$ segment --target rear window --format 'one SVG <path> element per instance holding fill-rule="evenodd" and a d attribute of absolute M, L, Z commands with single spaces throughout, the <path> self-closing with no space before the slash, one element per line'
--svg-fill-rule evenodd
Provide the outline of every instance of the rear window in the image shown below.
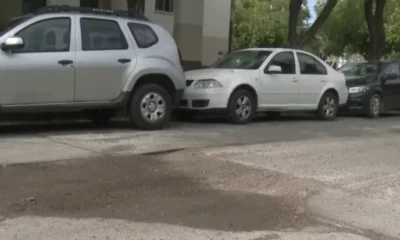
<path fill-rule="evenodd" d="M 147 48 L 154 45 L 155 44 L 159 41 L 158 37 L 154 31 L 149 25 L 136 23 L 128 23 L 128 26 L 139 48 Z"/>

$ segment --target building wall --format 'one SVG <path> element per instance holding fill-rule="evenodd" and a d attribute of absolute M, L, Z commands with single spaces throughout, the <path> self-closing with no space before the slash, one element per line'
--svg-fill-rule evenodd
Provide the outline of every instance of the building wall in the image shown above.
<path fill-rule="evenodd" d="M 13 1 L 8 1 L 7 4 L 2 4 L 8 6 L 6 7 L 0 7 L 0 29 L 3 28 L 9 19 L 17 16 L 21 15 L 22 11 L 22 0 L 11 0 Z"/>
<path fill-rule="evenodd" d="M 219 52 L 227 52 L 229 44 L 229 30 L 231 9 L 231 5 L 230 0 L 204 0 L 204 15 L 202 25 L 203 29 L 202 48 L 203 48 L 201 61 L 203 65 L 209 65 L 213 63 L 219 56 Z"/>
<path fill-rule="evenodd" d="M 171 35 L 173 35 L 174 29 L 174 13 L 164 12 L 155 10 L 155 0 L 145 0 L 145 8 L 144 15 L 152 21 L 159 24 L 165 28 Z"/>

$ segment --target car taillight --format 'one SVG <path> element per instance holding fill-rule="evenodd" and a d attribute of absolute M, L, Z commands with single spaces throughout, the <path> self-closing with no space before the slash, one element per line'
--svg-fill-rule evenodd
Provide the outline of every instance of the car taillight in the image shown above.
<path fill-rule="evenodd" d="M 179 57 L 179 59 L 182 66 L 183 62 L 183 61 L 181 52 L 179 48 L 177 48 L 178 53 Z"/>

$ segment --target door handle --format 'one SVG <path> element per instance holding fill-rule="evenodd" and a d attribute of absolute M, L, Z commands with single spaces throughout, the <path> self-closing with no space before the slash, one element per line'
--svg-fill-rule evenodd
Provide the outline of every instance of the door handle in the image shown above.
<path fill-rule="evenodd" d="M 319 81 L 323 83 L 327 81 L 323 79 L 321 79 L 321 80 Z"/>
<path fill-rule="evenodd" d="M 129 59 L 118 59 L 118 62 L 124 64 L 132 61 Z"/>
<path fill-rule="evenodd" d="M 294 79 L 293 78 L 293 82 L 298 82 L 300 80 Z"/>
<path fill-rule="evenodd" d="M 73 63 L 73 61 L 71 60 L 61 60 L 57 62 L 63 66 L 69 65 Z"/>

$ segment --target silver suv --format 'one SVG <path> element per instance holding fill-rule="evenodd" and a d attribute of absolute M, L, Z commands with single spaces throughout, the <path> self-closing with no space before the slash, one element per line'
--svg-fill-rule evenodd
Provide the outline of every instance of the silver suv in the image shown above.
<path fill-rule="evenodd" d="M 41 9 L 34 13 L 13 19 L 5 30 L 0 35 L 0 115 L 14 113 L 84 112 L 89 119 L 97 123 L 106 123 L 122 109 L 137 127 L 150 130 L 162 128 L 167 125 L 170 119 L 172 108 L 178 104 L 183 94 L 185 82 L 180 53 L 174 40 L 168 32 L 160 26 L 152 23 L 143 16 L 127 12 L 62 6 L 49 6 Z"/>

